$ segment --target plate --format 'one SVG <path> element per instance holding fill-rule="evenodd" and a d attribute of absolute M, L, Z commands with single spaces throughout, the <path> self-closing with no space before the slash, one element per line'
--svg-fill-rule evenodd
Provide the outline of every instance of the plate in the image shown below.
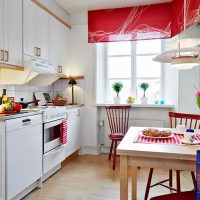
<path fill-rule="evenodd" d="M 148 136 L 144 135 L 142 131 L 141 130 L 140 135 L 143 136 L 147 138 L 156 139 L 167 139 L 173 137 L 173 132 L 170 136 L 162 137 L 158 137 Z"/>
<path fill-rule="evenodd" d="M 195 145 L 200 144 L 200 141 L 194 140 L 193 143 L 187 142 L 183 139 L 180 141 L 184 144 Z"/>

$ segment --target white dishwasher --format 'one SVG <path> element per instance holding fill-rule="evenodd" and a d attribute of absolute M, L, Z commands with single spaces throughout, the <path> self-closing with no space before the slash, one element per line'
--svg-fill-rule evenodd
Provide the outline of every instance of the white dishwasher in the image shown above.
<path fill-rule="evenodd" d="M 42 130 L 43 132 L 42 123 L 42 118 L 40 114 L 39 115 L 35 115 L 19 118 L 8 120 L 6 122 L 6 182 L 6 199 L 9 200 L 17 195 L 37 180 L 42 177 L 42 149 L 43 151 L 42 142 Z"/>

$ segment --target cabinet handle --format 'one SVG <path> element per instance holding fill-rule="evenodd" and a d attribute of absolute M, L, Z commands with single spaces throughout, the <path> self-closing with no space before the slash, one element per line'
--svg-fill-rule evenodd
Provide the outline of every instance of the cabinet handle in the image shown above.
<path fill-rule="evenodd" d="M 40 58 L 41 54 L 41 48 L 38 48 L 38 53 L 39 51 L 38 55 Z"/>
<path fill-rule="evenodd" d="M 5 51 L 6 57 L 5 62 L 9 62 L 9 51 Z"/>
<path fill-rule="evenodd" d="M 38 48 L 36 47 L 34 47 L 34 55 L 37 56 L 38 56 Z"/>
<path fill-rule="evenodd" d="M 4 61 L 4 50 L 1 49 L 1 61 Z"/>
<path fill-rule="evenodd" d="M 77 112 L 77 116 L 80 116 L 80 109 L 78 109 Z"/>

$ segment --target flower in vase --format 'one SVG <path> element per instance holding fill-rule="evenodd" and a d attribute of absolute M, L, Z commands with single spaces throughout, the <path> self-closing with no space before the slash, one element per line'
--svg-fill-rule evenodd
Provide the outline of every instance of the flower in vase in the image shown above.
<path fill-rule="evenodd" d="M 200 110 L 200 90 L 197 90 L 195 93 L 195 100 L 198 107 Z"/>

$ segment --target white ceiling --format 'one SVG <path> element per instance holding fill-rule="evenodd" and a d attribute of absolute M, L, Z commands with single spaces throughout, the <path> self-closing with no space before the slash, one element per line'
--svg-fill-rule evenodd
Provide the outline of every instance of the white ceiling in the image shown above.
<path fill-rule="evenodd" d="M 54 0 L 70 14 L 87 12 L 89 10 L 97 10 L 101 9 L 114 8 L 129 7 L 137 5 L 146 5 L 160 3 L 169 2 L 173 0 Z"/>

